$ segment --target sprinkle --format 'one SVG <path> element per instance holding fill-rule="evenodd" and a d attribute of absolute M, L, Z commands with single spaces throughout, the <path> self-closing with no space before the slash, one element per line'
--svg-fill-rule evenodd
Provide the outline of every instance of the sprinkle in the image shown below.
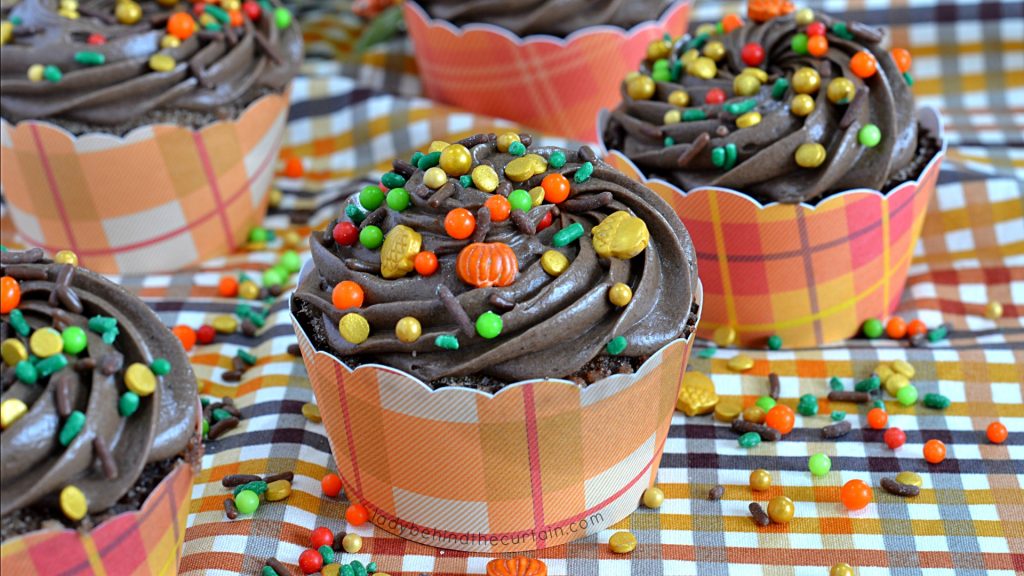
<path fill-rule="evenodd" d="M 0 429 L 6 429 L 23 416 L 28 411 L 28 407 L 23 400 L 12 398 L 3 401 L 0 405 Z"/>
<path fill-rule="evenodd" d="M 76 410 L 69 415 L 61 429 L 59 435 L 59 441 L 62 446 L 67 447 L 83 429 L 86 419 L 85 414 L 80 411 Z"/>
<path fill-rule="evenodd" d="M 318 407 L 314 404 L 310 403 L 304 403 L 301 409 L 303 416 L 309 421 L 315 423 L 320 423 L 322 420 L 321 414 Z"/>
<path fill-rule="evenodd" d="M 914 84 L 914 80 L 912 76 L 909 72 L 903 72 L 903 77 L 905 81 L 908 86 L 913 86 Z"/>
<path fill-rule="evenodd" d="M 548 164 L 553 168 L 557 169 L 561 168 L 565 165 L 566 161 L 566 157 L 562 151 L 556 151 L 552 152 L 548 159 Z"/>
<path fill-rule="evenodd" d="M 711 358 L 716 354 L 718 349 L 713 345 L 706 348 L 701 349 L 698 353 L 698 357 L 703 359 L 707 359 Z"/>
<path fill-rule="evenodd" d="M 96 66 L 105 64 L 106 59 L 103 53 L 91 51 L 80 51 L 75 53 L 74 58 L 77 63 L 88 66 Z"/>
<path fill-rule="evenodd" d="M 844 389 L 842 382 L 838 378 L 833 376 L 830 380 L 829 383 L 831 390 L 836 391 L 840 391 Z"/>
<path fill-rule="evenodd" d="M 468 174 L 467 175 L 463 175 L 459 177 L 459 182 L 463 188 L 471 188 L 473 185 L 472 176 Z"/>
<path fill-rule="evenodd" d="M 60 69 L 56 66 L 52 65 L 48 65 L 44 67 L 42 77 L 45 80 L 52 83 L 56 83 L 61 81 L 62 77 L 62 73 Z"/>
<path fill-rule="evenodd" d="M 702 109 L 696 108 L 692 108 L 684 111 L 682 115 L 682 120 L 685 122 L 705 120 L 707 118 L 706 114 Z"/>
<path fill-rule="evenodd" d="M 781 100 L 784 96 L 789 87 L 789 81 L 784 77 L 779 77 L 775 82 L 772 88 L 771 97 L 775 100 Z"/>
<path fill-rule="evenodd" d="M 140 396 L 130 391 L 126 391 L 120 398 L 118 404 L 119 413 L 124 417 L 129 417 L 137 411 L 140 403 Z"/>
<path fill-rule="evenodd" d="M 163 376 L 169 374 L 172 367 L 169 361 L 164 358 L 155 358 L 149 367 L 156 376 Z"/>
<path fill-rule="evenodd" d="M 401 187 L 406 184 L 406 179 L 401 175 L 394 172 L 389 172 L 382 175 L 381 182 L 384 186 L 390 189 Z M 418 153 L 422 158 L 422 154 Z"/>
<path fill-rule="evenodd" d="M 582 237 L 584 233 L 584 228 L 579 222 L 575 222 L 556 233 L 552 239 L 552 245 L 556 247 L 563 247 L 568 245 Z"/>
<path fill-rule="evenodd" d="M 675 143 L 675 139 L 670 136 L 666 136 L 663 142 L 665 147 L 670 147 L 674 145 Z"/>
<path fill-rule="evenodd" d="M 847 40 L 853 40 L 854 38 L 853 34 L 849 30 L 847 24 L 844 22 L 837 22 L 832 26 L 832 30 L 835 35 Z"/>
<path fill-rule="evenodd" d="M 156 54 L 149 58 L 148 65 L 153 71 L 160 72 L 169 72 L 173 70 L 177 64 L 175 60 L 172 56 L 165 54 Z"/>
<path fill-rule="evenodd" d="M 459 343 L 458 339 L 455 335 L 447 334 L 443 334 L 436 337 L 434 342 L 437 347 L 447 350 L 459 350 Z"/>
<path fill-rule="evenodd" d="M 25 384 L 34 384 L 38 381 L 39 375 L 36 366 L 28 360 L 26 360 L 18 363 L 15 367 L 15 375 L 18 380 Z"/>
<path fill-rule="evenodd" d="M 238 486 L 233 489 L 233 496 L 237 497 L 240 492 L 248 490 L 258 495 L 265 493 L 268 487 L 268 483 L 262 480 L 258 480 L 250 482 Z"/>
<path fill-rule="evenodd" d="M 831 412 L 830 418 L 834 421 L 841 421 L 845 419 L 848 414 L 844 411 L 835 410 Z"/>
<path fill-rule="evenodd" d="M 417 166 L 420 170 L 425 171 L 430 168 L 438 165 L 440 161 L 441 151 L 436 151 L 422 156 L 417 163 Z"/>
<path fill-rule="evenodd" d="M 725 112 L 729 113 L 729 114 L 738 116 L 746 113 L 754 109 L 757 104 L 757 99 L 751 98 L 741 102 L 732 102 L 725 104 L 723 108 Z"/>
<path fill-rule="evenodd" d="M 594 171 L 594 167 L 592 163 L 588 161 L 586 161 L 578 168 L 574 176 L 574 181 L 577 183 L 584 183 L 591 177 Z"/>
<path fill-rule="evenodd" d="M 36 363 L 36 368 L 40 376 L 47 377 L 63 369 L 69 364 L 66 356 L 62 354 L 58 354 L 49 357 Z"/>
<path fill-rule="evenodd" d="M 515 156 L 523 156 L 526 152 L 526 146 L 522 142 L 518 141 L 514 141 L 509 145 L 508 150 L 509 153 Z"/>
<path fill-rule="evenodd" d="M 619 336 L 609 341 L 606 347 L 607 353 L 611 355 L 618 355 L 625 351 L 628 345 L 627 339 L 623 336 Z"/>
<path fill-rule="evenodd" d="M 59 497 L 60 508 L 66 517 L 73 522 L 81 521 L 85 516 L 87 512 L 87 500 L 85 494 L 77 487 L 73 485 L 67 485 L 61 491 Z"/>

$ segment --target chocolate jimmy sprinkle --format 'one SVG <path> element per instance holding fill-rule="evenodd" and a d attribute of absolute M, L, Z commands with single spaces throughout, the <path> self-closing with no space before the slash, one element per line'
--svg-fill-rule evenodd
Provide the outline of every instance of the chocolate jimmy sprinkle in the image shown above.
<path fill-rule="evenodd" d="M 49 296 L 48 303 L 52 306 L 57 306 L 59 302 L 57 292 L 60 288 L 64 288 L 68 287 L 73 279 L 74 271 L 74 267 L 69 264 L 64 264 L 59 267 L 54 284 L 54 287 Z"/>
<path fill-rule="evenodd" d="M 349 258 L 344 261 L 346 267 L 354 271 L 368 273 L 374 273 L 379 272 L 379 267 L 367 262 L 353 258 Z"/>
<path fill-rule="evenodd" d="M 242 321 L 241 326 L 241 331 L 244 335 L 248 337 L 252 337 L 256 335 L 258 331 L 258 327 L 249 319 L 247 318 Z"/>
<path fill-rule="evenodd" d="M 513 210 L 511 213 L 511 219 L 521 233 L 531 236 L 536 234 L 535 226 L 526 213 L 520 210 Z"/>
<path fill-rule="evenodd" d="M 392 165 L 393 171 L 407 179 L 415 173 L 416 167 L 404 160 L 399 158 L 393 159 Z"/>
<path fill-rule="evenodd" d="M 830 402 L 848 402 L 862 404 L 870 403 L 872 399 L 870 393 L 864 392 L 841 390 L 834 390 L 829 393 L 828 398 Z"/>
<path fill-rule="evenodd" d="M 93 446 L 96 457 L 100 464 L 106 478 L 110 480 L 116 479 L 119 474 L 117 464 L 109 450 L 108 446 L 101 436 L 96 436 L 93 441 Z"/>
<path fill-rule="evenodd" d="M 235 417 L 231 417 L 219 421 L 210 426 L 208 434 L 208 438 L 211 440 L 215 440 L 224 434 L 238 426 L 241 421 Z"/>
<path fill-rule="evenodd" d="M 233 498 L 228 497 L 224 499 L 223 504 L 225 511 L 227 517 L 232 520 L 237 519 L 239 512 L 234 502 Z"/>
<path fill-rule="evenodd" d="M 33 248 L 25 251 L 0 251 L 0 264 L 6 265 L 13 264 L 32 264 L 40 262 L 46 256 L 41 248 Z"/>
<path fill-rule="evenodd" d="M 275 571 L 279 576 L 290 576 L 291 574 L 288 568 L 275 558 L 268 558 L 265 565 L 269 567 Z"/>
<path fill-rule="evenodd" d="M 918 496 L 920 492 L 920 488 L 916 486 L 899 482 L 893 478 L 883 477 L 880 482 L 882 488 L 891 494 L 902 497 L 914 497 Z"/>
<path fill-rule="evenodd" d="M 332 545 L 332 549 L 336 551 L 343 550 L 343 541 L 346 534 L 344 531 L 339 531 L 335 533 L 334 538 Z"/>
<path fill-rule="evenodd" d="M 504 297 L 494 292 L 488 299 L 488 302 L 494 307 L 505 312 L 511 310 L 516 306 L 515 302 Z"/>
<path fill-rule="evenodd" d="M 260 478 L 260 476 L 252 474 L 231 474 L 222 478 L 222 486 L 226 488 L 232 488 L 256 481 L 264 481 L 268 483 L 272 480 Z"/>
<path fill-rule="evenodd" d="M 773 400 L 778 400 L 780 393 L 780 379 L 777 373 L 772 372 L 768 375 L 769 383 L 769 395 Z"/>
<path fill-rule="evenodd" d="M 19 265 L 14 265 L 5 267 L 4 274 L 18 280 L 24 281 L 41 280 L 45 280 L 47 276 L 46 272 L 43 268 Z"/>
<path fill-rule="evenodd" d="M 687 149 L 680 155 L 677 161 L 677 166 L 681 168 L 687 167 L 696 157 L 700 155 L 710 142 L 710 133 L 704 132 L 697 136 Z"/>
<path fill-rule="evenodd" d="M 528 148 L 532 145 L 532 135 L 529 133 L 520 133 L 519 135 L 521 143 Z"/>
<path fill-rule="evenodd" d="M 824 439 L 836 439 L 844 436 L 850 432 L 852 428 L 852 424 L 847 420 L 842 420 L 840 421 L 821 428 L 821 434 Z"/>
<path fill-rule="evenodd" d="M 590 194 L 572 197 L 564 201 L 561 205 L 561 209 L 567 212 L 572 213 L 585 212 L 598 209 L 611 203 L 613 199 L 613 193 L 606 191 L 596 194 Z"/>
<path fill-rule="evenodd" d="M 437 287 L 437 294 L 442 303 L 462 332 L 471 337 L 476 335 L 475 327 L 468 315 L 450 289 L 442 283 Z"/>
<path fill-rule="evenodd" d="M 476 216 L 476 226 L 470 240 L 471 243 L 483 242 L 491 228 L 491 222 L 490 209 L 486 206 L 481 206 L 478 210 Z"/>
<path fill-rule="evenodd" d="M 589 162 L 593 163 L 597 161 L 597 157 L 594 151 L 589 146 L 586 145 L 579 147 L 578 154 L 581 160 L 585 162 Z"/>
<path fill-rule="evenodd" d="M 493 141 L 497 136 L 493 133 L 478 133 L 458 141 L 456 143 L 460 144 L 470 149 L 477 145 L 485 143 L 489 141 Z M 519 137 L 522 141 L 522 136 Z"/>
<path fill-rule="evenodd" d="M 291 483 L 294 479 L 294 472 L 290 471 L 285 471 L 270 475 L 265 476 L 262 480 L 268 484 L 277 481 L 284 480 Z"/>
<path fill-rule="evenodd" d="M 62 372 L 56 376 L 57 380 L 54 384 L 54 400 L 58 415 L 62 418 L 67 418 L 73 410 L 71 398 L 71 387 L 76 378 L 68 373 Z"/>
<path fill-rule="evenodd" d="M 387 216 L 388 211 L 387 210 L 386 205 L 382 205 L 368 214 L 360 224 L 358 229 L 363 230 L 369 226 L 377 226 L 384 222 Z"/>
<path fill-rule="evenodd" d="M 96 359 L 90 357 L 78 359 L 74 364 L 73 367 L 74 370 L 79 372 L 86 371 L 91 371 L 95 369 L 96 365 Z"/>
<path fill-rule="evenodd" d="M 507 181 L 503 180 L 499 182 L 495 193 L 507 198 L 513 190 L 512 185 Z"/>
<path fill-rule="evenodd" d="M 755 523 L 760 526 L 764 527 L 770 525 L 770 518 L 759 503 L 755 502 L 751 502 L 748 507 Z"/>
<path fill-rule="evenodd" d="M 781 440 L 781 434 L 779 431 L 762 424 L 747 421 L 742 418 L 738 418 L 732 421 L 731 427 L 732 431 L 736 433 L 743 434 L 753 432 L 758 434 L 763 441 L 774 442 Z"/>
<path fill-rule="evenodd" d="M 451 197 L 461 190 L 461 185 L 455 179 L 449 179 L 446 183 L 439 188 L 428 200 L 428 206 L 434 209 L 439 209 L 447 199 Z"/>
<path fill-rule="evenodd" d="M 294 344 L 289 344 L 286 351 L 290 355 L 296 357 L 301 357 L 301 347 L 296 343 L 292 343 Z"/>
<path fill-rule="evenodd" d="M 711 489 L 708 494 L 708 500 L 715 501 L 720 500 L 724 495 L 725 489 L 723 485 L 717 485 Z"/>
<path fill-rule="evenodd" d="M 115 374 L 123 368 L 124 358 L 122 354 L 118 352 L 111 352 L 100 357 L 96 367 L 99 372 L 104 375 L 110 376 Z"/>

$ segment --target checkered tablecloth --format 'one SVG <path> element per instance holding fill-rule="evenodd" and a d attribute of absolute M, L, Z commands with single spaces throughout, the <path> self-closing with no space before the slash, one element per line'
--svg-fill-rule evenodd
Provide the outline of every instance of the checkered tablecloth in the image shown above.
<path fill-rule="evenodd" d="M 906 359 L 916 367 L 920 393 L 939 392 L 953 401 L 945 412 L 887 402 L 891 425 L 906 430 L 909 443 L 894 452 L 865 427 L 864 413 L 851 412 L 854 431 L 839 441 L 821 441 L 818 429 L 828 421 L 829 406 L 814 418 L 797 417 L 797 428 L 783 441 L 743 450 L 726 426 L 709 418 L 674 417 L 658 481 L 667 498 L 660 510 L 641 509 L 615 527 L 636 533 L 641 545 L 628 557 L 611 554 L 606 543 L 612 531 L 539 553 L 553 575 L 598 576 L 713 574 L 826 574 L 837 561 L 852 564 L 862 574 L 1021 574 L 1024 566 L 1024 2 L 834 0 L 822 3 L 827 10 L 872 23 L 893 25 L 894 44 L 911 48 L 917 101 L 938 107 L 945 119 L 949 150 L 898 314 L 953 326 L 950 339 L 924 348 L 910 349 L 903 342 L 858 340 L 822 349 L 743 351 L 757 360 L 754 369 L 739 376 L 725 367 L 737 350 L 721 350 L 711 359 L 692 358 L 689 369 L 710 374 L 720 395 L 753 399 L 765 393 L 768 372 L 780 375 L 782 397 L 793 405 L 801 394 L 826 395 L 832 375 L 849 384 L 868 375 L 880 361 Z M 233 397 L 245 416 L 238 429 L 209 444 L 194 491 L 181 574 L 258 575 L 265 559 L 274 555 L 298 573 L 297 560 L 315 526 L 358 533 L 365 539 L 362 551 L 343 560 L 374 561 L 391 576 L 483 574 L 489 558 L 419 546 L 373 528 L 345 526 L 345 501 L 321 498 L 320 478 L 334 468 L 323 426 L 306 420 L 299 410 L 313 398 L 302 362 L 285 351 L 295 341 L 284 296 L 274 302 L 266 324 L 253 339 L 236 334 L 195 349 L 191 355 L 203 395 Z M 120 278 L 157 311 L 166 325 L 209 323 L 214 316 L 233 313 L 238 301 L 216 296 L 221 275 L 258 272 L 278 260 L 289 230 L 304 236 L 334 216 L 342 193 L 385 170 L 394 156 L 406 156 L 435 139 L 452 139 L 509 124 L 448 108 L 417 97 L 419 85 L 408 41 L 398 38 L 358 58 L 349 53 L 360 23 L 345 11 L 345 2 L 300 2 L 311 57 L 296 82 L 284 154 L 302 157 L 306 168 L 303 179 L 278 179 L 284 198 L 264 222 L 279 238 L 266 247 L 207 262 L 199 270 L 171 275 Z M 272 473 L 295 471 L 294 491 L 287 502 L 264 504 L 255 515 L 230 521 L 224 517 L 222 477 L 234 473 Z M 776 493 L 796 501 L 796 519 L 788 525 L 758 529 L 749 521 L 747 475 L 756 467 L 772 471 Z M 925 481 L 920 497 L 903 501 L 877 488 L 880 479 L 905 469 L 920 473 Z M 876 486 L 874 502 L 861 512 L 849 513 L 839 504 L 839 486 L 855 477 Z M 237 383 L 225 383 L 221 377 L 240 348 L 254 352 L 259 362 Z M 950 447 L 946 462 L 933 467 L 922 460 L 922 444 L 933 437 Z M 833 472 L 814 480 L 806 470 L 808 456 L 821 451 L 832 456 Z M 984 441 L 984 427 L 997 418 L 1011 430 L 1008 442 L 997 447 Z M 738 3 L 698 2 L 694 22 L 713 20 Z M 1004 316 L 995 321 L 984 318 L 984 307 L 993 300 L 1003 303 Z M 721 483 L 726 489 L 722 501 L 707 501 L 707 489 Z M 15 245 L 9 219 L 3 219 L 3 241 Z"/>

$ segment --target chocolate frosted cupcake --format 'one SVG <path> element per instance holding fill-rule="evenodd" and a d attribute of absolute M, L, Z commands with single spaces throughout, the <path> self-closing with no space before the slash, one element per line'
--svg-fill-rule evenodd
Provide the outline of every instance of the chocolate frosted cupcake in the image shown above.
<path fill-rule="evenodd" d="M 77 266 L 73 253 L 58 254 L 61 263 L 45 259 L 41 250 L 0 253 L 2 265 L 2 406 L 0 514 L 3 540 L 53 525 L 92 528 L 118 513 L 137 510 L 158 484 L 178 466 L 198 465 L 197 402 L 195 378 L 181 345 L 146 305 L 120 287 L 98 275 Z"/>
<path fill-rule="evenodd" d="M 489 23 L 505 28 L 518 35 L 545 34 L 563 37 L 588 26 L 609 25 L 627 29 L 645 21 L 656 20 L 674 0 L 514 0 L 505 2 L 492 0 L 417 0 L 432 17 L 447 20 L 458 25 L 474 23 Z"/>
<path fill-rule="evenodd" d="M 292 310 L 317 347 L 334 353 L 351 365 L 375 362 L 402 370 L 436 386 L 470 386 L 493 391 L 506 383 L 537 378 L 571 378 L 584 385 L 617 372 L 630 373 L 649 356 L 677 338 L 689 336 L 695 322 L 697 277 L 692 243 L 679 219 L 662 199 L 598 159 L 588 146 L 575 150 L 532 146 L 528 134 L 476 135 L 454 144 L 434 142 L 427 154 L 417 153 L 410 162 L 398 160 L 381 182 L 392 189 L 385 194 L 372 185 L 349 199 L 344 217 L 310 238 L 314 267 L 299 284 Z"/>
<path fill-rule="evenodd" d="M 705 185 L 739 190 L 763 202 L 814 202 L 834 192 L 863 188 L 885 191 L 916 176 L 939 149 L 935 134 L 922 130 L 916 117 L 908 70 L 911 58 L 906 50 L 885 51 L 885 31 L 859 23 L 847 22 L 807 9 L 787 14 L 764 14 L 760 8 L 769 2 L 756 2 L 747 24 L 733 14 L 717 27 L 703 28 L 695 37 L 685 36 L 673 44 L 654 45 L 640 71 L 623 81 L 623 101 L 611 114 L 602 136 L 608 149 L 620 150 L 647 175 L 664 179 L 687 191 Z"/>

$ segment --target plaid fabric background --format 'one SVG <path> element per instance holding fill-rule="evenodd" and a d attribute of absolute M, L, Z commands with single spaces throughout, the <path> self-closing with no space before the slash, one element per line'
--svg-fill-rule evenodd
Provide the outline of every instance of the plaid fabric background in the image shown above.
<path fill-rule="evenodd" d="M 742 397 L 748 402 L 765 393 L 768 372 L 780 374 L 783 397 L 792 405 L 802 393 L 825 397 L 831 375 L 850 383 L 867 375 L 880 360 L 908 359 L 918 369 L 914 382 L 922 392 L 941 392 L 954 402 L 945 412 L 887 402 L 891 424 L 907 431 L 908 443 L 893 454 L 864 423 L 854 406 L 821 404 L 821 414 L 848 409 L 855 430 L 840 441 L 821 442 L 818 430 L 828 417 L 797 418 L 797 428 L 783 442 L 742 450 L 725 426 L 709 418 L 674 417 L 659 478 L 667 500 L 659 511 L 642 508 L 615 528 L 633 530 L 641 544 L 630 556 L 611 555 L 606 544 L 611 531 L 541 553 L 552 575 L 826 574 L 832 563 L 849 562 L 861 574 L 937 575 L 1014 574 L 1024 569 L 1024 3 L 996 2 L 833 0 L 823 3 L 828 10 L 875 23 L 893 25 L 894 43 L 912 49 L 918 101 L 937 106 L 945 118 L 950 148 L 911 268 L 899 312 L 904 317 L 952 324 L 951 339 L 916 350 L 891 341 L 852 341 L 823 349 L 749 350 L 756 367 L 739 376 L 724 366 L 735 351 L 723 350 L 711 359 L 691 358 L 690 369 L 711 374 L 720 395 Z M 320 498 L 319 478 L 334 467 L 322 424 L 308 423 L 299 409 L 313 397 L 302 363 L 285 352 L 295 340 L 283 297 L 274 303 L 266 325 L 253 340 L 234 334 L 191 353 L 204 395 L 234 397 L 245 415 L 240 427 L 209 445 L 195 486 L 181 574 L 256 575 L 266 557 L 275 556 L 294 568 L 314 526 L 361 533 L 364 549 L 343 559 L 373 560 L 391 576 L 483 574 L 489 557 L 429 548 L 369 528 L 344 526 L 345 501 Z M 302 180 L 279 179 L 285 198 L 264 223 L 278 234 L 323 225 L 334 215 L 337 199 L 365 176 L 376 177 L 396 154 L 404 156 L 438 138 L 494 129 L 500 123 L 414 98 L 417 85 L 407 42 L 396 39 L 359 60 L 309 62 L 296 86 L 284 152 L 303 156 L 307 172 Z M 191 273 L 120 279 L 156 309 L 165 323 L 197 325 L 234 310 L 237 301 L 216 297 L 219 276 L 264 269 L 284 250 L 279 241 L 267 248 L 210 261 Z M 286 502 L 263 505 L 255 516 L 226 521 L 220 504 L 227 493 L 218 480 L 230 473 L 269 473 L 295 470 L 294 492 Z M 760 466 L 773 472 L 774 495 L 784 493 L 795 500 L 797 517 L 790 525 L 756 529 L 749 520 L 747 475 Z M 329 9 L 310 12 L 312 34 L 338 34 L 309 46 L 316 54 L 344 56 L 349 39 L 329 22 L 343 13 L 344 6 L 328 2 Z M 880 477 L 911 469 L 921 474 L 925 484 L 920 497 L 902 501 L 877 488 Z M 838 487 L 851 478 L 863 478 L 876 487 L 874 502 L 864 511 L 849 514 L 838 502 Z M 239 347 L 253 351 L 260 359 L 239 384 L 220 379 Z M 921 445 L 930 437 L 946 441 L 950 453 L 943 464 L 929 467 L 921 457 Z M 807 456 L 821 451 L 831 455 L 834 469 L 825 479 L 813 479 L 806 471 Z M 741 4 L 698 1 L 692 21 L 708 21 Z M 984 427 L 997 417 L 1012 430 L 1008 442 L 998 447 L 984 441 Z M 1002 302 L 1005 316 L 994 322 L 981 315 L 988 301 Z M 717 483 L 727 487 L 723 501 L 706 501 L 707 490 Z M 5 213 L 2 236 L 10 243 L 11 225 Z"/>

